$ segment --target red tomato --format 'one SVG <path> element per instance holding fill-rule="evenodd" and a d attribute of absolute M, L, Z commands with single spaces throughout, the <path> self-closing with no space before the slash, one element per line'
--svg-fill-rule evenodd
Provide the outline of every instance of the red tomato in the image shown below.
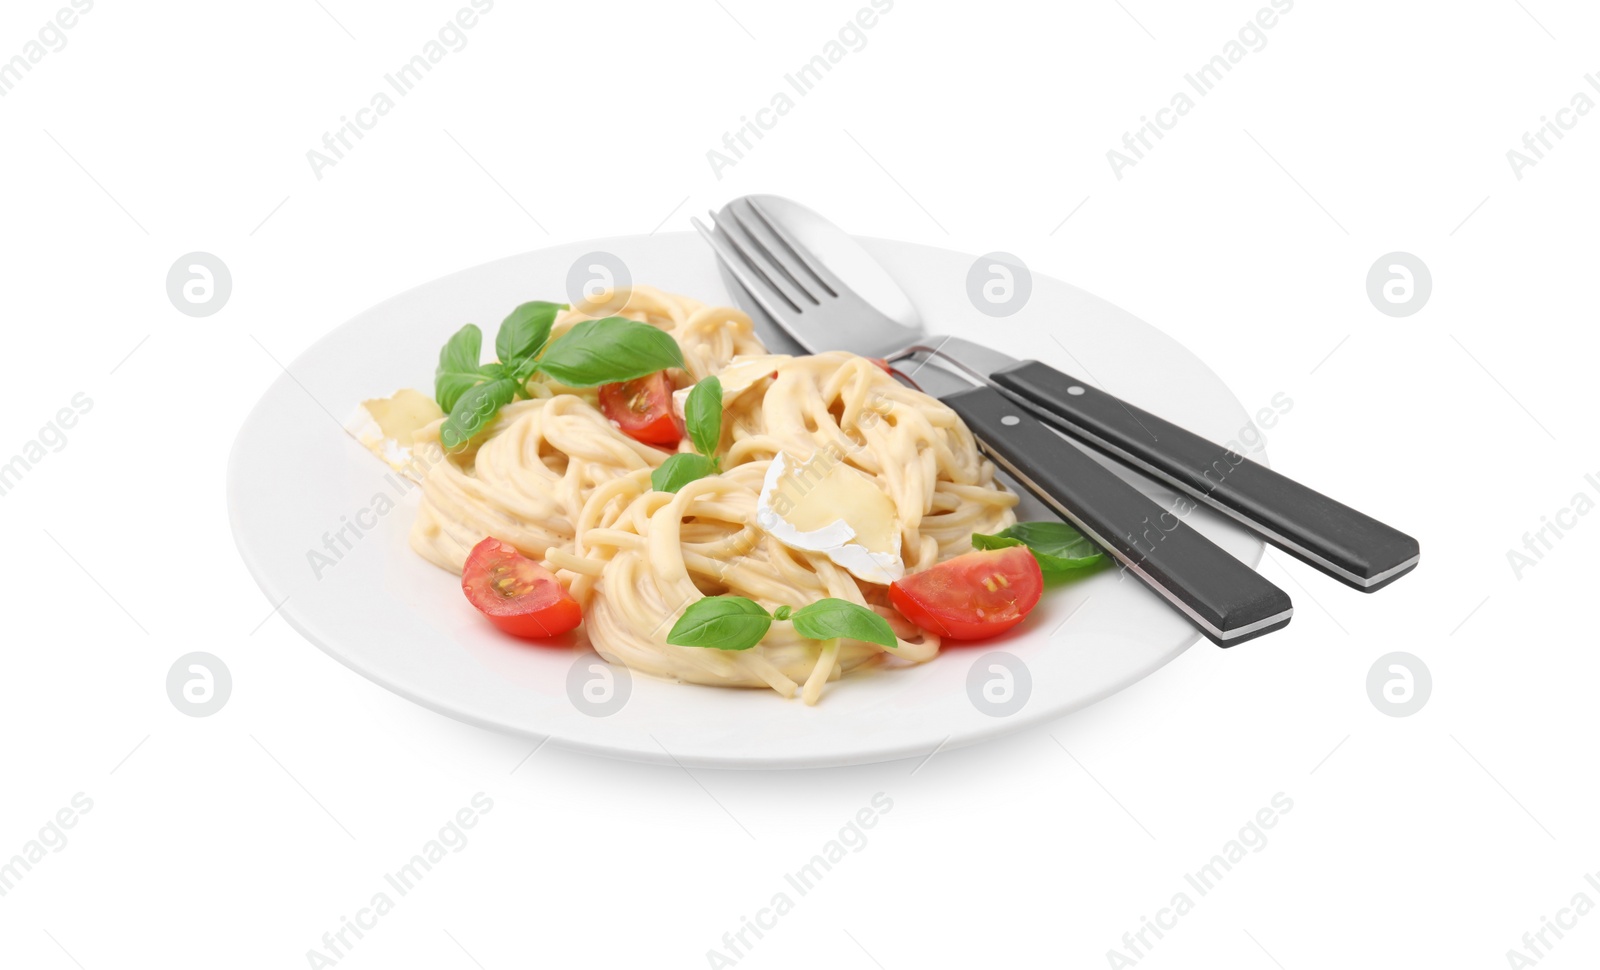
<path fill-rule="evenodd" d="M 682 430 L 672 408 L 673 386 L 665 370 L 645 377 L 624 382 L 601 385 L 599 392 L 601 411 L 626 434 L 640 442 L 667 447 L 677 446 L 682 436 Z"/>
<path fill-rule="evenodd" d="M 1037 561 L 1026 547 L 1018 546 L 1001 549 L 966 553 L 895 582 L 889 588 L 889 600 L 907 619 L 929 632 L 954 640 L 978 640 L 996 635 L 1019 623 L 1036 605 L 1042 593 L 1043 577 Z"/>
<path fill-rule="evenodd" d="M 583 619 L 580 606 L 551 572 L 500 540 L 491 537 L 483 540 L 469 554 L 462 577 L 462 588 L 470 602 L 502 631 L 518 637 L 537 638 L 554 636 L 575 629 Z"/>

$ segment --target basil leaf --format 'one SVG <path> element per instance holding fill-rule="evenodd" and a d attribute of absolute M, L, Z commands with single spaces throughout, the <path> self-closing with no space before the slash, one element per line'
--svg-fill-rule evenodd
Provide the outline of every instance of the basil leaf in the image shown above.
<path fill-rule="evenodd" d="M 497 334 L 495 348 L 500 361 L 510 365 L 534 356 L 546 343 L 557 312 L 567 307 L 563 305 L 540 301 L 532 301 L 518 306 L 503 321 Z"/>
<path fill-rule="evenodd" d="M 521 385 L 526 383 L 539 368 L 539 361 L 533 357 L 527 357 L 516 362 L 510 371 L 510 375 Z"/>
<path fill-rule="evenodd" d="M 462 447 L 484 428 L 504 406 L 514 400 L 519 385 L 513 379 L 501 378 L 472 387 L 460 396 L 441 428 L 441 441 L 447 451 L 454 451 Z"/>
<path fill-rule="evenodd" d="M 792 619 L 795 630 L 803 636 L 815 640 L 846 638 L 876 643 L 891 648 L 897 647 L 898 643 L 886 619 L 869 608 L 837 598 L 825 598 L 793 612 Z"/>
<path fill-rule="evenodd" d="M 759 643 L 770 627 L 772 618 L 759 604 L 745 597 L 733 596 L 706 597 L 691 605 L 677 621 L 667 636 L 667 642 L 675 645 L 730 650 L 746 650 Z"/>
<path fill-rule="evenodd" d="M 684 408 L 686 429 L 693 445 L 700 454 L 711 457 L 716 451 L 721 439 L 723 390 L 719 379 L 713 375 L 698 382 L 690 391 Z"/>
<path fill-rule="evenodd" d="M 984 551 L 1026 545 L 1021 540 L 1000 535 L 989 535 L 974 533 L 972 537 L 972 544 L 974 549 Z"/>
<path fill-rule="evenodd" d="M 1071 524 L 1061 521 L 1042 521 L 1038 522 L 1020 522 L 1003 531 L 1002 536 L 1020 539 L 1031 548 L 1054 556 L 1071 559 L 1090 558 L 1103 555 L 1086 536 Z"/>
<path fill-rule="evenodd" d="M 1046 521 L 1018 523 L 994 536 L 973 534 L 972 543 L 975 549 L 994 549 L 1020 545 L 1027 546 L 1032 552 L 1044 572 L 1065 572 L 1085 568 L 1103 561 L 1106 555 L 1077 529 L 1065 522 Z"/>
<path fill-rule="evenodd" d="M 675 493 L 687 484 L 715 473 L 718 465 L 715 459 L 696 454 L 680 453 L 671 456 L 660 466 L 652 472 L 651 479 L 654 490 L 664 492 Z"/>
<path fill-rule="evenodd" d="M 435 380 L 436 400 L 445 412 L 451 412 L 462 395 L 484 379 L 480 371 L 482 333 L 476 325 L 469 323 L 452 335 L 441 350 Z"/>
<path fill-rule="evenodd" d="M 793 611 L 791 607 L 787 605 L 780 605 L 773 613 L 774 618 L 781 621 L 790 619 Z"/>
<path fill-rule="evenodd" d="M 684 366 L 681 350 L 671 335 L 651 325 L 618 317 L 581 322 L 551 343 L 540 361 L 540 369 L 560 383 L 573 387 L 589 387 L 635 379 L 669 368 Z"/>

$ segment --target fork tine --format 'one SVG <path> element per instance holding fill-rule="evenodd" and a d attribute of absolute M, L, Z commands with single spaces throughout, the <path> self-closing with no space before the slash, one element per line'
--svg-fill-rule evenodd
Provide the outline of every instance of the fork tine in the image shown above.
<path fill-rule="evenodd" d="M 713 223 L 726 239 L 730 247 L 767 282 L 769 286 L 782 294 L 793 306 L 796 313 L 817 305 L 817 300 L 796 284 L 791 276 L 773 259 L 771 254 L 731 215 L 723 215 L 712 209 L 710 215 Z"/>
<path fill-rule="evenodd" d="M 780 291 L 775 288 L 715 231 L 707 227 L 697 218 L 692 218 L 691 222 L 700 234 L 714 250 L 723 264 L 735 278 L 768 313 L 778 320 L 791 319 L 800 309 Z"/>
<path fill-rule="evenodd" d="M 793 257 L 831 296 L 839 296 L 849 292 L 849 288 L 819 260 L 796 238 L 776 220 L 770 218 L 752 197 L 744 197 L 740 200 L 747 206 Z"/>
<path fill-rule="evenodd" d="M 820 306 L 823 294 L 828 298 L 838 295 L 819 283 L 794 254 L 792 248 L 773 235 L 765 221 L 752 211 L 748 216 L 740 212 L 741 202 L 748 211 L 750 207 L 747 197 L 729 202 L 723 210 L 732 221 L 737 224 L 770 264 L 780 271 L 787 282 L 808 299 L 813 306 Z"/>

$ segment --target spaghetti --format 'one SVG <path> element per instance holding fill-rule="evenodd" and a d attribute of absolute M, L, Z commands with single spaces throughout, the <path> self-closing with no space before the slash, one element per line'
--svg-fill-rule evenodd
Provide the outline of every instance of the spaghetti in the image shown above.
<path fill-rule="evenodd" d="M 825 555 L 785 546 L 762 528 L 757 507 L 768 465 L 782 452 L 795 462 L 843 462 L 874 481 L 892 500 L 906 569 L 913 572 L 968 549 L 973 532 L 993 534 L 1013 524 L 1016 498 L 996 481 L 994 466 L 980 456 L 971 433 L 951 410 L 928 395 L 904 386 L 868 359 L 842 352 L 761 359 L 757 380 L 734 380 L 730 365 L 749 375 L 751 358 L 767 354 L 745 313 L 637 286 L 580 303 L 556 318 L 555 335 L 596 316 L 621 315 L 662 328 L 677 339 L 686 367 L 671 374 L 679 388 L 725 373 L 722 470 L 671 493 L 652 490 L 651 473 L 669 454 L 626 436 L 599 411 L 594 390 L 568 388 L 541 376 L 527 385 L 531 399 L 507 405 L 470 449 L 446 456 L 436 422 L 416 434 L 415 448 L 428 467 L 410 545 L 428 560 L 459 575 L 473 545 L 492 535 L 556 572 L 585 609 L 587 638 L 605 659 L 648 674 L 697 684 L 768 688 L 815 703 L 826 683 L 870 661 L 921 663 L 938 655 L 939 639 L 910 625 L 886 602 L 885 587 L 860 581 Z M 778 622 L 754 649 L 731 651 L 672 645 L 664 639 L 676 619 L 701 596 L 743 595 L 771 609 L 834 597 L 870 607 L 888 619 L 899 643 L 894 649 L 854 640 L 813 641 Z"/>

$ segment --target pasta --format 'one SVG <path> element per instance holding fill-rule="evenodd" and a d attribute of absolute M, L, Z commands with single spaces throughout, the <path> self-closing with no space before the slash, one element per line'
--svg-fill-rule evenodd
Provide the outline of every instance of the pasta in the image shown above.
<path fill-rule="evenodd" d="M 410 542 L 417 554 L 459 575 L 474 544 L 493 535 L 556 573 L 584 609 L 586 637 L 605 659 L 643 673 L 690 683 L 735 687 L 764 687 L 814 703 L 827 683 L 866 663 L 922 663 L 938 654 L 939 638 L 917 629 L 888 605 L 883 586 L 862 582 L 823 553 L 791 548 L 763 529 L 757 503 L 769 465 L 780 452 L 794 461 L 841 462 L 872 479 L 892 500 L 905 568 L 911 573 L 968 549 L 973 532 L 995 533 L 1013 524 L 1016 497 L 1001 486 L 961 420 L 939 401 L 900 383 L 868 359 L 841 352 L 800 357 L 768 356 L 746 314 L 641 286 L 596 297 L 560 313 L 552 331 L 557 336 L 595 315 L 620 315 L 659 327 L 675 337 L 687 366 L 673 380 L 682 389 L 710 375 L 726 375 L 720 472 L 689 483 L 674 494 L 652 490 L 651 474 L 670 454 L 626 436 L 597 409 L 595 391 L 569 388 L 539 376 L 527 386 L 532 398 L 507 405 L 469 449 L 446 455 L 437 421 L 417 433 L 414 447 L 427 470 Z M 850 639 L 812 641 L 779 622 L 755 648 L 734 651 L 672 645 L 665 639 L 676 618 L 701 596 L 743 595 L 770 609 L 802 606 L 828 596 L 867 606 L 888 619 L 899 643 L 894 649 Z"/>

